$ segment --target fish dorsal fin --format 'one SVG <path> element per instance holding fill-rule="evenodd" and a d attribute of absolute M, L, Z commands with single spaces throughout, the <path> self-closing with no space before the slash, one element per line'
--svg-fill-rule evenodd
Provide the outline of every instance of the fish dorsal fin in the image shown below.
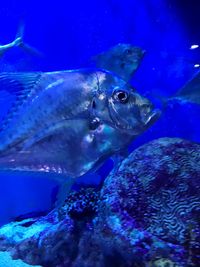
<path fill-rule="evenodd" d="M 30 93 L 34 88 L 40 78 L 42 73 L 41 72 L 31 73 L 20 73 L 15 72 L 17 73 L 1 73 L 0 76 L 0 90 L 8 91 L 9 93 L 19 95 L 19 94 L 23 95 Z"/>
<path fill-rule="evenodd" d="M 0 130 L 4 129 L 17 111 L 19 107 L 25 103 L 29 97 L 33 97 L 37 92 L 38 90 L 38 86 L 37 86 L 41 78 L 42 74 L 41 72 L 38 72 L 34 73 L 1 73 L 0 75 L 0 93 L 2 92 L 1 91 L 5 91 L 9 93 L 13 99 L 14 96 L 14 101 L 11 106 L 6 115 L 2 120 Z"/>

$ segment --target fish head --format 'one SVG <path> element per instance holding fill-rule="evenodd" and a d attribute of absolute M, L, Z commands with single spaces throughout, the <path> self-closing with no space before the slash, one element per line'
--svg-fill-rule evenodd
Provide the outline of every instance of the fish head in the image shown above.
<path fill-rule="evenodd" d="M 115 53 L 115 59 L 116 57 L 118 58 L 118 62 L 119 68 L 120 69 L 119 76 L 125 80 L 130 80 L 132 76 L 137 69 L 145 53 L 145 51 L 139 47 L 133 46 L 129 44 L 118 44 L 115 48 L 113 52 L 114 55 Z"/>
<path fill-rule="evenodd" d="M 92 59 L 96 62 L 96 66 L 99 68 L 103 68 L 103 69 L 111 71 L 123 79 L 127 81 L 131 79 L 132 76 L 137 69 L 145 53 L 145 51 L 139 47 L 134 46 L 130 44 L 119 43 L 105 52 L 103 52 Z"/>
<path fill-rule="evenodd" d="M 115 55 L 128 62 L 129 61 L 133 63 L 139 62 L 141 60 L 145 53 L 145 50 L 141 49 L 140 47 L 134 46 L 130 44 L 123 44 L 119 43 L 118 45 L 113 48 L 113 55 Z"/>
<path fill-rule="evenodd" d="M 159 110 L 154 108 L 153 104 L 146 98 L 142 96 L 137 92 L 127 83 L 123 80 L 113 76 L 105 77 L 104 81 L 99 83 L 101 88 L 98 95 L 94 99 L 92 105 L 93 111 L 98 118 L 106 124 L 107 124 L 119 131 L 128 134 L 126 135 L 136 136 L 143 132 L 148 128 L 159 118 L 160 114 Z M 109 74 L 105 74 L 105 76 L 109 76 Z M 113 80 L 111 83 L 111 78 Z"/>

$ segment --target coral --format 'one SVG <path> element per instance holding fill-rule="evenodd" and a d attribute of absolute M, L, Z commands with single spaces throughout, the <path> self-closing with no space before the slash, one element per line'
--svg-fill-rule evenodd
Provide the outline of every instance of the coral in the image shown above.
<path fill-rule="evenodd" d="M 178 267 L 178 265 L 173 262 L 172 261 L 168 259 L 162 258 L 163 259 L 159 259 L 154 261 L 150 263 L 149 262 L 149 267 Z"/>
<path fill-rule="evenodd" d="M 14 222 L 4 226 L 0 230 L 0 250 L 9 251 L 14 259 L 21 259 L 27 263 L 40 265 L 44 267 L 141 267 L 171 266 L 178 267 L 200 266 L 200 260 L 200 207 L 200 198 L 199 194 L 200 184 L 200 145 L 185 140 L 174 138 L 162 138 L 141 146 L 132 153 L 107 177 L 100 192 L 96 189 L 82 189 L 69 195 L 63 207 L 43 217 L 25 220 L 20 222 Z"/>
<path fill-rule="evenodd" d="M 63 208 L 64 212 L 67 213 L 72 217 L 78 219 L 94 216 L 96 214 L 98 207 L 99 191 L 92 188 L 83 188 L 79 190 L 81 191 L 76 191 L 71 193 L 67 198 L 65 202 L 66 203 L 64 207 Z"/>
<path fill-rule="evenodd" d="M 164 241 L 168 242 L 175 245 L 182 245 L 187 251 L 191 251 L 190 246 L 195 244 L 195 250 L 193 247 L 193 260 L 199 261 L 200 256 L 197 252 L 200 244 L 199 240 L 200 220 L 200 198 L 199 194 L 200 188 L 200 145 L 184 140 L 175 138 L 162 138 L 144 145 L 137 149 L 126 159 L 122 163 L 117 172 L 115 172 L 108 177 L 105 182 L 101 194 L 103 200 L 101 204 L 107 213 L 105 219 L 112 229 L 116 229 L 116 234 L 124 234 L 127 238 L 127 233 L 130 232 L 129 228 L 134 226 L 135 229 L 141 229 Z M 194 239 L 191 243 L 191 238 L 188 238 L 192 231 Z"/>

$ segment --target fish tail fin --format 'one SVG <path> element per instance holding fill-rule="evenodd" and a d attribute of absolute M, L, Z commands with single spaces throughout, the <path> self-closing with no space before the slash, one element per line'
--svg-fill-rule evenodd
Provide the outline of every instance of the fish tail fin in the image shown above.
<path fill-rule="evenodd" d="M 19 46 L 19 47 L 23 46 L 24 41 L 23 43 L 24 31 L 24 27 L 25 27 L 24 23 L 21 22 L 18 29 L 15 39 L 13 42 L 15 46 Z"/>
<path fill-rule="evenodd" d="M 15 40 L 13 42 L 14 46 L 20 47 L 26 51 L 27 52 L 35 56 L 40 56 L 40 57 L 44 55 L 41 52 L 35 48 L 24 42 L 24 32 L 25 24 L 22 22 L 21 22 L 18 29 Z"/>

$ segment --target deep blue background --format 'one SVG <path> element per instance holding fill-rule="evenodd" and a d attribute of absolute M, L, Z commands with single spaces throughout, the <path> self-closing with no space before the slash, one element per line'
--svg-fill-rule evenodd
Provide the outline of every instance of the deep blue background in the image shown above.
<path fill-rule="evenodd" d="M 191 44 L 200 44 L 200 4 L 198 0 L 189 0 L 185 1 L 177 0 L 122 0 L 80 1 L 74 0 L 70 1 L 52 0 L 47 1 L 43 0 L 1 0 L 0 7 L 0 43 L 5 44 L 12 41 L 15 37 L 18 27 L 22 21 L 25 25 L 24 40 L 42 52 L 43 57 L 35 57 L 17 48 L 12 49 L 0 58 L 0 71 L 33 71 L 37 70 L 48 71 L 89 67 L 91 57 L 121 42 L 128 43 L 142 47 L 147 52 L 141 65 L 131 81 L 138 91 L 152 99 L 155 104 L 162 107 L 162 99 L 173 95 L 199 70 L 194 68 L 194 64 L 200 64 L 200 49 L 190 50 Z M 200 142 L 200 105 L 176 103 L 164 108 L 162 117 L 154 126 L 136 140 L 130 148 L 131 149 L 152 139 L 164 136 L 176 136 Z M 10 104 L 9 99 L 0 94 L 1 116 Z M 19 202 L 16 196 L 14 202 L 19 210 L 23 197 Z M 110 165 L 106 165 L 100 172 L 105 174 Z M 15 182 L 15 190 L 20 190 Z M 7 202 L 3 199 L 1 203 Z"/>
<path fill-rule="evenodd" d="M 20 21 L 23 21 L 25 25 L 25 38 L 26 42 L 38 48 L 45 56 L 41 59 L 31 58 L 21 52 L 17 48 L 9 52 L 4 58 L 4 62 L 7 63 L 7 69 L 26 70 L 53 70 L 78 68 L 88 66 L 88 61 L 91 56 L 103 51 L 120 42 L 130 43 L 134 45 L 139 45 L 147 51 L 144 61 L 135 77 L 135 84 L 140 91 L 153 91 L 162 95 L 169 95 L 176 90 L 188 80 L 194 70 L 193 65 L 200 62 L 200 55 L 198 51 L 193 51 L 189 50 L 190 45 L 199 42 L 199 12 L 198 1 L 156 0 L 108 0 L 94 1 L 90 0 L 82 1 L 65 1 L 59 0 L 55 1 L 21 0 L 2 0 L 0 8 L 0 43 L 6 43 L 12 41 L 15 36 Z M 5 64 L 3 69 L 6 70 Z"/>

